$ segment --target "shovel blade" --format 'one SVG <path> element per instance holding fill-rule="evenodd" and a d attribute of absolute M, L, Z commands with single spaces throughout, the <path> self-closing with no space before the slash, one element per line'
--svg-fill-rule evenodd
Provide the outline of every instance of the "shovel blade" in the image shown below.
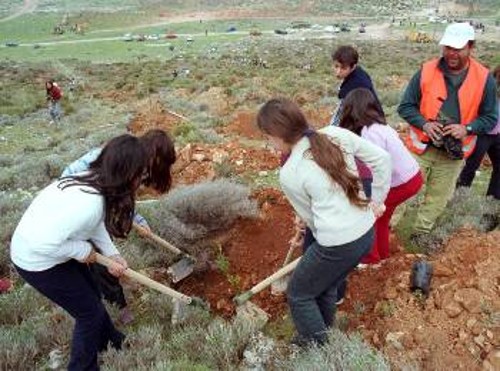
<path fill-rule="evenodd" d="M 257 330 L 262 329 L 269 320 L 269 315 L 262 309 L 256 305 L 249 301 L 248 301 L 243 304 L 236 307 L 236 315 L 234 319 L 235 322 L 241 322 Z"/>
<path fill-rule="evenodd" d="M 183 258 L 172 265 L 167 269 L 167 273 L 171 278 L 173 283 L 177 283 L 188 276 L 193 272 L 194 268 L 194 263 L 191 259 L 187 258 Z"/>
<path fill-rule="evenodd" d="M 286 276 L 279 279 L 271 284 L 271 294 L 277 296 L 283 295 L 286 291 L 287 289 L 290 276 Z"/>

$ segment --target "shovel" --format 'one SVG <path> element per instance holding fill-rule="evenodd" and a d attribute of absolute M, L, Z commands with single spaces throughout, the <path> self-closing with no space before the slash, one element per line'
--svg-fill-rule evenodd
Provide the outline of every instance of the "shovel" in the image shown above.
<path fill-rule="evenodd" d="M 252 323 L 256 323 L 261 326 L 267 322 L 268 317 L 267 313 L 257 306 L 249 301 L 253 296 L 266 288 L 276 281 L 293 271 L 302 257 L 300 257 L 282 268 L 253 287 L 249 290 L 235 297 L 233 300 L 237 305 L 237 319 L 244 321 L 251 321 Z"/>
<path fill-rule="evenodd" d="M 168 267 L 167 272 L 171 278 L 173 283 L 177 283 L 188 276 L 193 272 L 196 260 L 191 256 L 181 251 L 181 250 L 147 229 L 135 223 L 134 222 L 133 226 L 140 236 L 144 237 L 153 243 L 158 245 L 168 250 L 176 255 L 182 256 L 182 258 L 177 262 Z"/>
<path fill-rule="evenodd" d="M 293 255 L 295 248 L 300 245 L 303 238 L 303 230 L 297 230 L 295 235 L 290 241 L 290 247 L 283 263 L 284 268 L 290 261 Z M 289 277 L 288 275 L 279 279 L 272 283 L 271 288 L 271 293 L 274 295 L 279 295 L 284 294 L 282 293 L 286 291 L 288 283 Z"/>
<path fill-rule="evenodd" d="M 173 299 L 173 304 L 172 322 L 177 323 L 186 316 L 185 310 L 188 305 L 200 307 L 204 309 L 208 309 L 208 305 L 199 298 L 188 296 L 179 292 L 152 279 L 129 268 L 127 268 L 123 275 L 146 286 L 169 296 Z M 96 253 L 96 262 L 108 268 L 115 262 L 113 260 L 101 254 Z"/>

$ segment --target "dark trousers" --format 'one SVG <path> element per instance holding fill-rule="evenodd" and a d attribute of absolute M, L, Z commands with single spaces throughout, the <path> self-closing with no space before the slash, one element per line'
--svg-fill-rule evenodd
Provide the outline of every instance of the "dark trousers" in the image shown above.
<path fill-rule="evenodd" d="M 333 325 L 335 315 L 338 286 L 345 280 L 349 272 L 355 268 L 362 258 L 371 248 L 374 238 L 374 231 L 372 227 L 368 232 L 356 240 L 349 243 L 338 246 L 324 247 L 315 242 L 308 247 L 292 276 L 288 287 L 287 296 L 293 320 L 301 340 L 307 342 L 313 341 L 321 344 L 327 341 L 327 329 Z"/>
<path fill-rule="evenodd" d="M 69 365 L 68 371 L 99 370 L 97 359 L 98 353 L 106 349 L 109 343 L 119 350 L 125 336 L 115 328 L 101 300 L 100 293 L 91 276 L 88 266 L 73 260 L 63 263 L 44 271 L 36 272 L 26 271 L 16 266 L 16 268 L 22 278 L 42 294 L 67 311 L 75 320 Z"/>
<path fill-rule="evenodd" d="M 461 186 L 470 187 L 474 179 L 476 170 L 478 169 L 486 153 L 487 152 L 492 163 L 492 172 L 487 192 L 487 195 L 493 196 L 496 199 L 500 199 L 500 134 L 495 135 L 479 135 L 477 138 L 477 142 L 474 151 L 466 161 L 465 165 L 460 174 L 457 186 Z"/>
<path fill-rule="evenodd" d="M 92 264 L 90 267 L 91 274 L 104 298 L 108 302 L 117 306 L 121 309 L 126 307 L 127 305 L 123 289 L 118 278 L 110 274 L 107 268 L 99 264 Z"/>
<path fill-rule="evenodd" d="M 316 239 L 314 237 L 310 228 L 306 227 L 303 243 L 303 254 L 305 254 L 309 246 L 310 246 L 314 243 L 316 243 Z M 346 293 L 347 287 L 347 278 L 339 284 L 337 288 L 337 297 L 336 302 L 337 302 L 342 299 L 344 299 Z"/>

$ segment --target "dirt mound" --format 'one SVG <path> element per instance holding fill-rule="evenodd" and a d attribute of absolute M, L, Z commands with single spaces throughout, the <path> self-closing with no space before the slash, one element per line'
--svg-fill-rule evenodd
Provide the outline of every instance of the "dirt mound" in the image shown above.
<path fill-rule="evenodd" d="M 218 175 L 224 176 L 245 174 L 273 170 L 279 166 L 279 158 L 271 152 L 263 148 L 246 147 L 238 141 L 229 142 L 214 145 L 202 144 L 190 144 L 179 151 L 180 154 L 179 159 L 174 168 L 174 179 L 177 184 L 190 184 L 204 180 L 209 180 L 213 179 Z"/>
<path fill-rule="evenodd" d="M 127 129 L 132 133 L 136 135 L 140 135 L 152 129 L 161 129 L 170 132 L 181 119 L 170 113 L 163 107 L 159 101 L 153 99 L 149 99 L 139 104 L 134 117 L 127 126 Z"/>
<path fill-rule="evenodd" d="M 202 105 L 206 106 L 210 113 L 216 116 L 223 116 L 227 115 L 231 106 L 231 103 L 229 98 L 225 92 L 225 89 L 221 87 L 212 87 L 207 91 L 202 93 L 196 98 L 196 102 Z"/>
<path fill-rule="evenodd" d="M 361 331 L 366 340 L 385 352 L 396 368 L 403 363 L 413 363 L 424 369 L 457 369 L 461 370 L 498 369 L 498 353 L 500 345 L 500 256 L 497 251 L 500 232 L 493 232 L 485 235 L 469 230 L 463 230 L 451 239 L 443 252 L 431 260 L 434 270 L 431 294 L 427 300 L 408 291 L 411 267 L 417 256 L 397 254 L 379 269 L 357 272 L 350 279 L 349 301 L 343 310 L 349 315 L 349 329 Z"/>
<path fill-rule="evenodd" d="M 329 124 L 331 119 L 332 113 L 334 107 L 330 108 L 322 107 L 315 109 L 305 109 L 304 113 L 309 123 L 316 128 L 321 128 Z"/>
<path fill-rule="evenodd" d="M 223 128 L 223 133 L 233 134 L 241 136 L 252 139 L 264 139 L 263 135 L 259 130 L 256 125 L 256 112 L 246 111 L 240 111 L 235 114 L 233 119 L 231 123 L 227 126 Z"/>
<path fill-rule="evenodd" d="M 288 250 L 288 242 L 293 232 L 293 211 L 280 192 L 272 189 L 266 189 L 260 191 L 253 196 L 258 200 L 262 212 L 261 218 L 257 220 L 244 220 L 239 222 L 226 234 L 218 240 L 219 251 L 217 253 L 219 257 L 213 267 L 208 271 L 198 275 L 189 277 L 180 284 L 179 289 L 183 292 L 205 298 L 209 301 L 213 310 L 225 317 L 231 317 L 236 310 L 232 300 L 235 295 L 248 289 L 280 268 Z M 256 296 L 252 301 L 268 312 L 273 318 L 286 309 L 285 297 L 272 297 L 268 289 Z"/>

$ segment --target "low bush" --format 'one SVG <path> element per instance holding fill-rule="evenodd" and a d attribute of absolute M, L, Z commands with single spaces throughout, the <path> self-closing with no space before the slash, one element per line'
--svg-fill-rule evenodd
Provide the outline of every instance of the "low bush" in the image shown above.
<path fill-rule="evenodd" d="M 329 342 L 321 347 L 312 346 L 305 351 L 294 354 L 278 354 L 274 362 L 274 368 L 281 370 L 306 371 L 343 370 L 352 370 L 375 371 L 390 370 L 390 366 L 381 353 L 378 352 L 362 341 L 359 336 L 355 336 L 347 335 L 339 331 L 332 331 L 329 336 Z"/>
<path fill-rule="evenodd" d="M 148 220 L 153 230 L 165 239 L 180 248 L 196 256 L 201 253 L 201 249 L 207 245 L 206 239 L 219 231 L 223 231 L 230 227 L 235 220 L 240 217 L 256 217 L 258 212 L 256 203 L 249 199 L 250 189 L 245 186 L 222 179 L 215 181 L 177 188 L 157 203 L 140 205 L 139 212 L 144 211 L 149 216 Z"/>

